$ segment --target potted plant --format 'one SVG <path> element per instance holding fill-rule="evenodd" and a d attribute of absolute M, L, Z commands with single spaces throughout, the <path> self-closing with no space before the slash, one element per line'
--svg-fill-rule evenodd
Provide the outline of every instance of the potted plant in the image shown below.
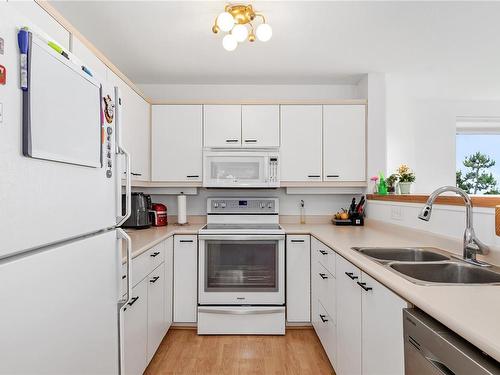
<path fill-rule="evenodd" d="M 403 194 L 410 194 L 411 189 L 411 185 L 415 180 L 416 179 L 415 175 L 407 165 L 402 164 L 399 168 L 398 167 L 397 173 L 399 177 L 399 185 L 400 193 Z"/>
<path fill-rule="evenodd" d="M 396 185 L 398 181 L 399 176 L 398 175 L 394 173 L 389 176 L 386 181 L 388 186 L 388 193 L 391 194 L 395 194 L 396 190 Z"/>

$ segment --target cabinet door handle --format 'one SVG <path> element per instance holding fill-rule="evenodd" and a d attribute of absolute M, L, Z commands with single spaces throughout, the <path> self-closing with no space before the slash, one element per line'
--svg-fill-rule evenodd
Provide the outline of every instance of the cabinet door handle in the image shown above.
<path fill-rule="evenodd" d="M 320 175 L 309 175 L 306 177 L 311 178 L 320 178 Z"/>
<path fill-rule="evenodd" d="M 324 321 L 324 323 L 328 322 L 328 319 L 324 319 L 326 318 L 326 315 L 324 315 L 320 314 L 319 316 L 323 323 Z"/>
<path fill-rule="evenodd" d="M 185 177 L 190 178 L 199 178 L 199 175 L 188 175 Z"/>
<path fill-rule="evenodd" d="M 319 273 L 319 276 L 323 279 L 327 279 L 329 278 L 325 275 L 327 274 L 321 273 Z"/>
<path fill-rule="evenodd" d="M 181 243 L 191 243 L 194 241 L 192 240 L 180 240 Z"/>
<path fill-rule="evenodd" d="M 161 277 L 158 276 L 153 277 L 150 281 L 150 283 L 154 283 Z"/>
<path fill-rule="evenodd" d="M 126 275 L 122 275 L 122 281 L 124 278 L 125 280 L 127 276 Z"/>
<path fill-rule="evenodd" d="M 327 175 L 328 178 L 337 178 L 341 176 L 339 175 L 336 174 L 332 175 Z"/>
<path fill-rule="evenodd" d="M 355 275 L 351 272 L 345 272 L 345 273 L 350 279 L 354 280 L 358 279 L 358 276 L 353 276 Z"/>
<path fill-rule="evenodd" d="M 357 282 L 357 283 L 360 287 L 366 291 L 374 290 L 373 289 L 372 287 L 368 287 L 367 288 L 366 283 L 362 282 Z"/>
<path fill-rule="evenodd" d="M 142 176 L 142 173 L 137 173 L 131 172 L 131 175 L 136 176 Z"/>
<path fill-rule="evenodd" d="M 323 255 L 328 255 L 328 252 L 324 250 L 319 250 L 319 252 Z"/>
<path fill-rule="evenodd" d="M 130 306 L 132 306 L 139 298 L 139 296 L 136 296 L 135 298 L 134 296 L 128 304 Z"/>
<path fill-rule="evenodd" d="M 292 239 L 291 242 L 294 243 L 304 243 L 304 240 L 296 239 Z"/>
<path fill-rule="evenodd" d="M 226 139 L 226 143 L 236 143 L 240 141 L 237 139 Z"/>
<path fill-rule="evenodd" d="M 155 257 L 159 255 L 161 253 L 159 252 L 155 252 L 149 255 L 154 258 Z"/>
<path fill-rule="evenodd" d="M 257 143 L 257 139 L 246 139 L 245 142 L 248 143 Z"/>

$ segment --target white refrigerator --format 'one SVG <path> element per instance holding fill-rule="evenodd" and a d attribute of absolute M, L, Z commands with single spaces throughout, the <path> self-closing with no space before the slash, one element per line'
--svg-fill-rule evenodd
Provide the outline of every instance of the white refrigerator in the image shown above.
<path fill-rule="evenodd" d="M 102 121 L 104 131 L 99 136 L 102 148 L 92 152 L 99 152 L 103 162 L 101 167 L 90 167 L 25 157 L 22 152 L 23 94 L 19 86 L 19 54 L 17 46 L 17 20 L 7 15 L 0 27 L 0 36 L 4 39 L 5 54 L 0 56 L 0 63 L 9 69 L 9 79 L 6 85 L 0 88 L 0 100 L 3 106 L 3 118 L 0 127 L 0 374 L 120 374 L 122 359 L 120 317 L 123 306 L 129 301 L 130 275 L 130 262 L 126 262 L 128 274 L 127 290 L 121 291 L 122 261 L 126 258 L 130 259 L 130 239 L 117 225 L 128 215 L 130 207 L 130 168 L 125 167 L 127 174 L 127 215 L 122 215 L 121 198 L 121 177 L 123 173 L 118 158 L 130 165 L 129 155 L 119 156 L 123 152 L 116 137 L 119 129 L 121 100 L 117 88 L 103 83 L 100 100 L 109 95 L 108 105 L 113 118 Z M 79 147 L 79 140 L 74 138 L 75 147 Z"/>

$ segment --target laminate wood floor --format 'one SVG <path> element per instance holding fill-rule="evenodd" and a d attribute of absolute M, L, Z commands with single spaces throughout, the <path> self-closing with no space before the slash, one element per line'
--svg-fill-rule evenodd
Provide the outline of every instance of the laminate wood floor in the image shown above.
<path fill-rule="evenodd" d="M 145 372 L 146 375 L 172 374 L 235 375 L 282 375 L 286 374 L 303 375 L 335 375 L 333 368 L 330 364 L 318 338 L 312 329 L 288 329 L 285 336 L 198 336 L 195 329 L 171 329 L 165 337 Z"/>

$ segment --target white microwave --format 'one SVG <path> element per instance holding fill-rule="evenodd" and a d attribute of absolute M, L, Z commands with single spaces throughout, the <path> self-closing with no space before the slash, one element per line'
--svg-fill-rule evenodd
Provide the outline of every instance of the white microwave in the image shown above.
<path fill-rule="evenodd" d="M 274 188 L 280 186 L 279 169 L 279 155 L 278 151 L 258 151 L 240 150 L 208 151 L 203 152 L 203 187 L 231 188 Z"/>

